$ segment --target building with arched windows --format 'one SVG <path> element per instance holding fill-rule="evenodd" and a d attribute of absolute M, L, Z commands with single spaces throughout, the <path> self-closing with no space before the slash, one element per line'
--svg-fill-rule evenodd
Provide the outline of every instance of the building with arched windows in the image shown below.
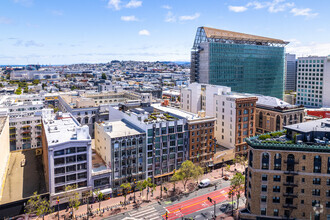
<path fill-rule="evenodd" d="M 258 100 L 256 103 L 256 134 L 261 134 L 275 131 L 282 130 L 284 126 L 304 122 L 304 107 L 302 106 L 292 105 L 279 99 L 274 97 L 257 95 Z"/>
<path fill-rule="evenodd" d="M 249 146 L 248 166 L 246 172 L 246 184 L 245 188 L 246 202 L 246 208 L 240 211 L 240 219 L 312 219 L 317 220 L 330 218 L 330 129 L 330 119 L 322 119 L 313 121 L 284 126 L 285 130 L 261 135 L 245 139 Z"/>

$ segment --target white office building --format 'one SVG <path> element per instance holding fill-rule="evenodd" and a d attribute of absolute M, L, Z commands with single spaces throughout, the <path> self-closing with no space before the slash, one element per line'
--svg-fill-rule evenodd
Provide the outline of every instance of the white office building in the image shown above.
<path fill-rule="evenodd" d="M 10 149 L 11 151 L 28 149 L 41 147 L 41 112 L 44 106 L 43 102 L 44 98 L 42 96 L 32 95 L 12 95 L 10 96 L 5 96 L 1 97 L 0 102 L 0 115 L 9 115 L 10 137 Z"/>
<path fill-rule="evenodd" d="M 297 77 L 297 97 L 296 104 L 301 104 L 307 107 L 330 107 L 330 56 L 326 57 L 310 56 L 308 57 L 302 57 L 298 58 Z"/>
<path fill-rule="evenodd" d="M 77 191 L 81 197 L 89 192 L 93 187 L 92 178 L 92 156 L 91 139 L 87 125 L 81 126 L 75 118 L 71 114 L 58 112 L 55 116 L 50 109 L 44 109 L 42 113 L 42 120 L 43 128 L 42 132 L 43 152 L 43 159 L 46 182 L 46 184 L 49 190 L 51 204 L 55 206 L 57 197 L 59 197 L 61 203 L 67 202 L 65 188 L 68 186 L 75 186 Z"/>

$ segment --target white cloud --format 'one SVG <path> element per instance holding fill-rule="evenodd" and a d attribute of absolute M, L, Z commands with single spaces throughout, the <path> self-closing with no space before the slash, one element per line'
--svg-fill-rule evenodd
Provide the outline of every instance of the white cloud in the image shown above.
<path fill-rule="evenodd" d="M 314 17 L 318 15 L 318 13 L 314 13 L 310 12 L 313 11 L 309 8 L 300 9 L 296 8 L 294 8 L 289 12 L 291 13 L 295 16 L 305 16 L 309 18 Z"/>
<path fill-rule="evenodd" d="M 195 13 L 194 15 L 190 15 L 180 16 L 179 19 L 181 21 L 194 20 L 200 17 L 200 13 Z"/>
<path fill-rule="evenodd" d="M 176 16 L 174 16 L 172 12 L 169 11 L 166 16 L 165 18 L 165 22 L 176 22 Z"/>
<path fill-rule="evenodd" d="M 132 0 L 131 1 L 127 3 L 125 7 L 128 8 L 136 8 L 142 6 L 142 1 Z"/>
<path fill-rule="evenodd" d="M 167 5 L 163 5 L 162 8 L 169 10 L 173 9 L 172 8 L 171 6 Z"/>
<path fill-rule="evenodd" d="M 6 17 L 0 16 L 0 24 L 12 24 L 13 22 L 13 20 Z"/>
<path fill-rule="evenodd" d="M 142 31 L 141 29 L 138 33 L 139 35 L 148 36 L 150 35 L 150 32 L 148 30 L 144 29 Z"/>
<path fill-rule="evenodd" d="M 254 2 L 250 2 L 245 6 L 249 7 L 253 7 L 255 9 L 261 9 L 267 7 L 269 4 L 269 2 L 263 2 L 263 3 L 256 1 L 252 1 Z"/>
<path fill-rule="evenodd" d="M 228 8 L 229 10 L 237 13 L 246 11 L 247 9 L 247 7 L 243 6 L 228 6 Z"/>
<path fill-rule="evenodd" d="M 286 3 L 285 0 L 274 0 L 274 1 L 269 3 L 269 6 L 268 11 L 272 13 L 276 13 L 278 12 L 285 11 L 286 9 L 294 6 L 294 3 Z"/>
<path fill-rule="evenodd" d="M 133 15 L 131 16 L 121 16 L 121 20 L 124 21 L 138 21 L 138 19 Z"/>
<path fill-rule="evenodd" d="M 298 40 L 294 39 L 288 40 L 290 43 L 286 46 L 286 50 L 288 53 L 292 53 L 297 55 L 297 57 L 308 56 L 314 56 L 312 55 L 321 56 L 328 56 L 329 54 L 330 43 L 321 43 L 309 42 L 305 42 L 303 43 Z"/>
<path fill-rule="evenodd" d="M 59 10 L 53 10 L 52 13 L 53 15 L 58 16 L 62 16 L 63 14 L 63 12 Z"/>
<path fill-rule="evenodd" d="M 13 0 L 14 3 L 17 3 L 23 5 L 21 6 L 29 7 L 33 5 L 33 0 Z"/>
<path fill-rule="evenodd" d="M 119 0 L 109 0 L 108 3 L 107 7 L 110 8 L 112 8 L 116 10 L 120 10 L 120 5 L 121 1 Z"/>

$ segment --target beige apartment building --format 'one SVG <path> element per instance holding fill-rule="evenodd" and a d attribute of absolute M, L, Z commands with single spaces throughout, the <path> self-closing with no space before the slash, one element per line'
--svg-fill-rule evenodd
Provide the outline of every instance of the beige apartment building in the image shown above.
<path fill-rule="evenodd" d="M 294 125 L 285 126 L 286 132 L 277 132 L 270 135 L 262 135 L 246 139 L 249 146 L 249 155 L 248 166 L 246 174 L 246 183 L 245 192 L 247 200 L 246 203 L 246 208 L 240 211 L 240 219 L 312 219 L 317 220 L 330 218 L 330 150 L 329 146 L 330 130 L 330 119 L 322 119 L 315 121 L 311 121 Z"/>

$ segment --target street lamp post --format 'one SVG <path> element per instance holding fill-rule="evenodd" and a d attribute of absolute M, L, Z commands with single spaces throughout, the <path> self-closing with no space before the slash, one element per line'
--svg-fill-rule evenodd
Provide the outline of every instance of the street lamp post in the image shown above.
<path fill-rule="evenodd" d="M 136 185 L 136 179 L 134 179 L 133 191 L 134 193 L 134 203 L 136 203 L 135 191 Z"/>
<path fill-rule="evenodd" d="M 222 158 L 222 178 L 223 176 L 223 170 L 224 162 L 224 158 Z"/>

